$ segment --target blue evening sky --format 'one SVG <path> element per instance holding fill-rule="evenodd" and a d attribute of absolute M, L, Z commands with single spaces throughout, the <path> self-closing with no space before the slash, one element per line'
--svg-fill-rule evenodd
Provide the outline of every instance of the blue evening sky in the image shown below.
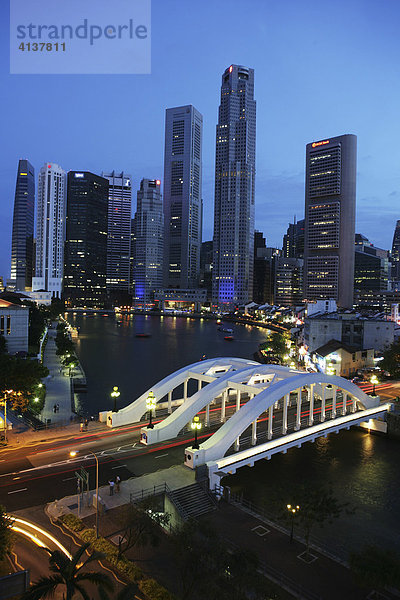
<path fill-rule="evenodd" d="M 255 68 L 255 96 L 257 103 L 256 227 L 265 233 L 268 245 L 280 245 L 288 223 L 296 216 L 302 218 L 304 211 L 304 168 L 305 146 L 308 142 L 346 133 L 355 133 L 358 137 L 357 229 L 380 247 L 390 248 L 395 220 L 400 218 L 400 43 L 399 30 L 400 2 L 396 0 L 277 0 L 152 0 L 152 75 L 9 75 L 8 1 L 1 0 L 0 104 L 1 108 L 0 185 L 0 275 L 9 278 L 12 215 L 17 164 L 20 157 L 30 159 L 37 173 L 44 162 L 55 161 L 65 169 L 89 170 L 97 173 L 114 169 L 131 173 L 134 187 L 133 211 L 136 205 L 136 190 L 142 177 L 163 178 L 164 108 L 191 103 L 204 115 L 203 162 L 204 240 L 211 239 L 213 223 L 215 136 L 221 74 L 232 62 Z"/>

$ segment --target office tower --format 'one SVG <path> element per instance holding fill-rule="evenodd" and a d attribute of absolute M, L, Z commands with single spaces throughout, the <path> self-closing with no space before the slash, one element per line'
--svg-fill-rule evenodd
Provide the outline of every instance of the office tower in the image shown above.
<path fill-rule="evenodd" d="M 201 244 L 200 259 L 200 278 L 199 282 L 200 288 L 205 288 L 207 291 L 207 296 L 208 300 L 211 300 L 212 290 L 212 272 L 213 250 L 213 241 L 206 241 Z"/>
<path fill-rule="evenodd" d="M 33 244 L 34 222 L 35 185 L 34 176 L 34 169 L 28 160 L 19 160 L 17 175 L 14 206 L 12 237 L 11 262 L 11 284 L 14 289 L 20 291 L 30 290 L 32 286 L 33 264 Z"/>
<path fill-rule="evenodd" d="M 275 282 L 276 264 L 281 252 L 278 248 L 266 247 L 266 241 L 261 231 L 254 231 L 254 260 L 253 283 L 253 301 L 261 305 L 266 303 L 270 304 L 274 304 L 275 292 Z"/>
<path fill-rule="evenodd" d="M 375 296 L 377 292 L 387 291 L 389 284 L 389 260 L 388 251 L 376 247 L 364 236 L 360 234 L 356 234 L 355 239 L 355 255 L 354 284 L 355 302 L 360 306 L 373 306 L 375 302 Z"/>
<path fill-rule="evenodd" d="M 69 171 L 67 178 L 67 199 L 66 240 L 65 244 L 63 297 L 67 306 L 103 307 L 106 303 L 107 298 L 106 283 L 107 247 L 108 195 L 108 180 L 104 178 L 89 172 Z"/>
<path fill-rule="evenodd" d="M 400 281 L 400 220 L 397 220 L 394 232 L 392 245 L 391 260 L 392 265 L 391 270 L 391 278 L 395 287 L 398 288 Z"/>
<path fill-rule="evenodd" d="M 50 291 L 54 297 L 61 297 L 64 259 L 66 200 L 66 173 L 60 166 L 54 163 L 46 163 L 40 170 L 38 181 L 36 230 L 36 266 L 32 286 L 33 291 L 41 290 Z"/>
<path fill-rule="evenodd" d="M 275 265 L 275 289 L 274 304 L 281 306 L 294 306 L 301 303 L 303 299 L 303 260 L 298 258 L 277 257 Z"/>
<path fill-rule="evenodd" d="M 222 77 L 221 96 L 218 123 L 216 129 L 215 198 L 214 219 L 213 305 L 218 307 L 232 309 L 235 305 L 244 304 L 253 299 L 253 261 L 254 227 L 256 108 L 254 97 L 254 70 L 236 65 L 232 65 L 225 70 Z"/>
<path fill-rule="evenodd" d="M 193 288 L 198 284 L 200 264 L 200 250 L 202 238 L 202 136 L 203 116 L 191 105 L 166 109 L 165 134 L 164 179 L 164 286 L 171 288 Z"/>
<path fill-rule="evenodd" d="M 352 308 L 353 304 L 356 185 L 357 139 L 355 135 L 344 135 L 307 144 L 306 151 L 305 225 L 305 244 L 304 295 L 307 300 L 334 299 L 340 308 Z"/>
<path fill-rule="evenodd" d="M 287 231 L 283 238 L 283 245 L 282 249 L 283 257 L 288 258 L 303 258 L 304 254 L 304 240 L 305 224 L 305 220 L 296 221 L 295 217 L 294 223 L 289 224 Z"/>
<path fill-rule="evenodd" d="M 112 302 L 127 302 L 130 285 L 131 237 L 131 217 L 132 203 L 131 176 L 123 172 L 119 173 L 113 171 L 109 173 L 102 172 L 102 177 L 106 178 L 109 182 L 108 226 L 107 245 L 107 289 Z"/>
<path fill-rule="evenodd" d="M 160 180 L 142 179 L 137 195 L 137 208 L 133 222 L 133 237 L 134 241 L 133 256 L 133 276 L 134 282 L 133 299 L 135 304 L 140 305 L 144 308 L 150 304 L 154 298 L 154 292 L 163 287 L 163 247 L 164 219 Z"/>

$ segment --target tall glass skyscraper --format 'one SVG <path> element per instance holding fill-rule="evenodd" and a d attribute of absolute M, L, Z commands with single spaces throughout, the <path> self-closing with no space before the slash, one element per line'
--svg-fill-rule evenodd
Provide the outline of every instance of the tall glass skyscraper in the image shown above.
<path fill-rule="evenodd" d="M 391 265 L 392 263 L 391 272 L 391 278 L 394 286 L 397 290 L 400 282 L 400 220 L 397 220 L 394 232 L 392 245 L 391 258 Z"/>
<path fill-rule="evenodd" d="M 64 251 L 66 216 L 66 173 L 60 166 L 54 163 L 46 163 L 40 170 L 38 181 L 36 233 L 36 266 L 32 286 L 33 291 L 44 290 L 51 292 L 54 297 L 61 297 L 64 260 Z"/>
<path fill-rule="evenodd" d="M 33 262 L 34 207 L 35 197 L 35 192 L 34 169 L 28 160 L 19 160 L 17 175 L 14 206 L 12 237 L 11 262 L 11 279 L 10 283 L 16 290 L 20 291 L 31 290 L 32 284 Z"/>
<path fill-rule="evenodd" d="M 356 188 L 357 136 L 348 134 L 307 144 L 306 149 L 305 212 L 304 296 L 306 300 L 335 299 L 340 308 L 353 308 L 353 303 Z"/>
<path fill-rule="evenodd" d="M 256 138 L 256 103 L 254 99 L 254 69 L 232 64 L 225 71 L 222 77 L 221 98 L 216 136 L 215 193 L 214 224 L 213 302 L 214 306 L 231 309 L 236 305 L 246 303 L 252 299 L 253 289 L 254 206 L 255 200 L 255 160 Z"/>
<path fill-rule="evenodd" d="M 192 288 L 198 285 L 200 266 L 200 253 L 202 238 L 202 130 L 203 120 L 202 115 L 191 105 L 166 109 L 165 136 L 164 176 L 164 253 L 165 257 L 164 266 L 164 283 L 167 288 Z"/>
<path fill-rule="evenodd" d="M 130 283 L 131 234 L 131 219 L 132 201 L 131 176 L 123 172 L 119 173 L 113 171 L 109 173 L 102 172 L 102 177 L 107 179 L 109 184 L 108 225 L 107 248 L 107 287 L 109 294 L 117 299 L 129 293 Z"/>
<path fill-rule="evenodd" d="M 67 214 L 63 296 L 68 306 L 104 307 L 107 299 L 106 280 L 107 252 L 108 186 L 108 180 L 104 178 L 89 172 L 69 171 L 67 179 Z"/>
<path fill-rule="evenodd" d="M 145 308 L 153 300 L 154 292 L 163 287 L 163 244 L 164 224 L 163 207 L 160 180 L 142 179 L 137 195 L 137 208 L 133 222 L 133 270 L 134 290 L 133 297 L 134 303 Z"/>

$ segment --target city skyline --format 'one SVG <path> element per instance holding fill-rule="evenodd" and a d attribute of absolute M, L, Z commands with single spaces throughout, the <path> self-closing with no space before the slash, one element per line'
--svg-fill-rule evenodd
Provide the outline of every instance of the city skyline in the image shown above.
<path fill-rule="evenodd" d="M 132 187 L 138 189 L 141 178 L 163 173 L 163 123 L 165 107 L 193 103 L 204 116 L 203 170 L 204 228 L 203 241 L 212 238 L 214 149 L 220 73 L 232 63 L 249 64 L 255 69 L 258 106 L 256 212 L 256 228 L 264 232 L 269 246 L 279 245 L 289 222 L 304 217 L 304 145 L 311 140 L 348 133 L 356 134 L 359 141 L 356 230 L 365 235 L 377 246 L 389 248 L 398 215 L 396 201 L 399 197 L 399 156 L 394 142 L 393 127 L 396 123 L 397 87 L 396 83 L 398 44 L 394 25 L 399 9 L 390 1 L 377 6 L 370 2 L 339 3 L 334 15 L 324 8 L 309 21 L 307 10 L 312 4 L 287 2 L 281 7 L 253 1 L 252 26 L 237 48 L 231 41 L 221 45 L 217 23 L 225 11 L 206 2 L 203 8 L 204 17 L 196 31 L 185 32 L 185 17 L 180 13 L 179 28 L 188 47 L 196 47 L 208 27 L 211 40 L 219 40 L 194 60 L 192 55 L 182 56 L 181 45 L 171 42 L 175 30 L 174 15 L 179 3 L 171 1 L 166 8 L 161 2 L 153 1 L 153 74 L 149 76 L 63 76 L 8 76 L 7 52 L 3 52 L 1 63 L 4 111 L 8 117 L 4 125 L 6 144 L 3 151 L 0 193 L 3 200 L 0 211 L 2 247 L 0 273 L 8 278 L 10 266 L 12 208 L 15 188 L 15 169 L 19 159 L 27 158 L 37 170 L 45 160 L 57 162 L 66 170 L 81 169 L 100 174 L 106 167 L 132 172 Z M 53 128 L 43 134 L 41 125 L 54 105 L 42 98 L 56 96 L 58 118 Z M 18 118 L 27 98 L 34 118 L 28 123 Z M 374 211 L 377 201 L 381 208 L 381 227 L 376 232 Z M 7 6 L 1 6 L 2 24 L 7 24 Z M 66 100 L 72 84 L 77 94 Z M 323 68 L 328 53 L 330 69 Z M 334 46 L 326 46 L 325 40 L 335 41 Z M 141 120 L 133 117 L 142 109 Z M 167 85 L 172 76 L 177 85 Z M 347 18 L 344 23 L 341 14 L 345 9 Z M 233 34 L 241 28 L 233 23 Z M 101 114 L 106 116 L 96 128 Z M 8 43 L 5 31 L 2 44 Z M 265 61 L 266 54 L 271 57 L 270 63 Z"/>

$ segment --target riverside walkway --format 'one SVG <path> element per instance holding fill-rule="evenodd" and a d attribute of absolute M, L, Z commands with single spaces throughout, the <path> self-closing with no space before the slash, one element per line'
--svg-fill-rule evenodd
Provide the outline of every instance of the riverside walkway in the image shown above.
<path fill-rule="evenodd" d="M 57 333 L 55 329 L 49 329 L 48 335 L 48 339 L 44 354 L 44 364 L 49 370 L 49 376 L 45 379 L 46 391 L 46 398 L 44 407 L 41 414 L 42 420 L 46 423 L 50 420 L 52 424 L 68 423 L 73 415 L 71 403 L 71 396 L 72 394 L 70 377 L 65 375 L 60 359 L 56 353 L 56 347 L 55 338 Z M 54 405 L 60 406 L 58 412 L 54 412 Z"/>

